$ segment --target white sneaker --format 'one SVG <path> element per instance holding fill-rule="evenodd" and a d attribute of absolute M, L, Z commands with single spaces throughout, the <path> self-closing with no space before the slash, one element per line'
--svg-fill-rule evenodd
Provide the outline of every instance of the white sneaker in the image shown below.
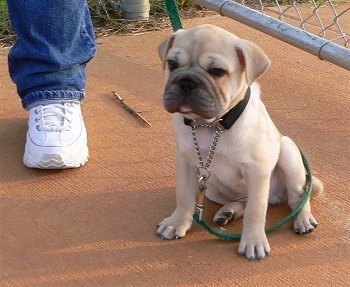
<path fill-rule="evenodd" d="M 27 131 L 25 150 L 23 160 L 24 165 L 31 168 L 52 169 L 57 169 L 74 168 L 82 166 L 87 162 L 89 154 L 87 144 L 87 135 L 81 112 L 79 101 L 70 102 L 52 103 L 35 106 L 29 110 L 28 133 Z"/>

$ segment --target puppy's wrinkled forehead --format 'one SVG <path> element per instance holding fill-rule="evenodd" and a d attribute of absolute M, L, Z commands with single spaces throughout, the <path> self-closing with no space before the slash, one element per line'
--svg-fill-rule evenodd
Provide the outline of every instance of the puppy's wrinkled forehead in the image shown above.
<path fill-rule="evenodd" d="M 222 68 L 229 68 L 233 63 L 227 59 L 230 59 L 235 62 L 234 44 L 238 37 L 218 27 L 209 25 L 201 25 L 188 30 L 180 30 L 178 31 L 166 58 L 176 61 L 181 66 L 199 66 L 206 70 L 210 66 L 222 66 Z"/>

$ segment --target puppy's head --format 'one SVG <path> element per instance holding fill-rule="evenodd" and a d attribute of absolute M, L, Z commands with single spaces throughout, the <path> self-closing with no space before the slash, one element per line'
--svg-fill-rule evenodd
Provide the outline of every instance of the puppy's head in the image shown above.
<path fill-rule="evenodd" d="M 246 40 L 241 39 L 225 30 L 215 26 L 206 24 L 194 27 L 188 30 L 179 30 L 161 42 L 158 48 L 158 52 L 163 64 L 166 73 L 165 80 L 165 89 L 163 99 L 166 110 L 172 113 L 177 112 L 185 114 L 192 118 L 200 118 L 208 120 L 218 118 L 243 97 L 246 89 L 268 68 L 270 61 L 264 52 L 256 45 Z"/>

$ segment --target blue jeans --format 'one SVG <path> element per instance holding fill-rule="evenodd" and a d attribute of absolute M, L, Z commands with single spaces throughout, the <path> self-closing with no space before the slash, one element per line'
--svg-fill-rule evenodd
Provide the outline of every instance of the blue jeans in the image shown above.
<path fill-rule="evenodd" d="M 86 0 L 8 0 L 8 9 L 12 25 L 17 34 L 18 39 L 10 51 L 8 58 L 10 76 L 15 83 L 24 108 L 28 109 L 45 101 L 53 102 L 64 100 L 68 101 L 77 100 L 81 101 L 85 97 L 86 69 L 86 63 L 95 55 L 95 42 L 91 18 Z"/>

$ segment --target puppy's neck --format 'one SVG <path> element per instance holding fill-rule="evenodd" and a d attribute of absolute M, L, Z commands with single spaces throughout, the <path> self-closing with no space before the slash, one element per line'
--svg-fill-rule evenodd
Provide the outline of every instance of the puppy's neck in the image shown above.
<path fill-rule="evenodd" d="M 242 84 L 238 90 L 237 94 L 231 102 L 226 110 L 221 114 L 219 118 L 220 118 L 224 115 L 230 110 L 234 107 L 245 97 L 247 89 L 249 88 L 248 84 L 244 83 L 245 84 Z"/>
<path fill-rule="evenodd" d="M 212 121 L 210 121 L 210 120 L 203 124 L 195 120 L 184 117 L 184 124 L 190 126 L 194 128 L 199 125 L 199 126 L 210 127 L 215 127 L 220 126 L 218 127 L 222 130 L 226 130 L 231 128 L 241 115 L 244 111 L 248 103 L 250 98 L 251 90 L 249 86 L 248 86 L 244 93 L 244 94 L 243 98 L 238 101 L 233 107 L 229 109 L 220 117 L 216 118 Z"/>

